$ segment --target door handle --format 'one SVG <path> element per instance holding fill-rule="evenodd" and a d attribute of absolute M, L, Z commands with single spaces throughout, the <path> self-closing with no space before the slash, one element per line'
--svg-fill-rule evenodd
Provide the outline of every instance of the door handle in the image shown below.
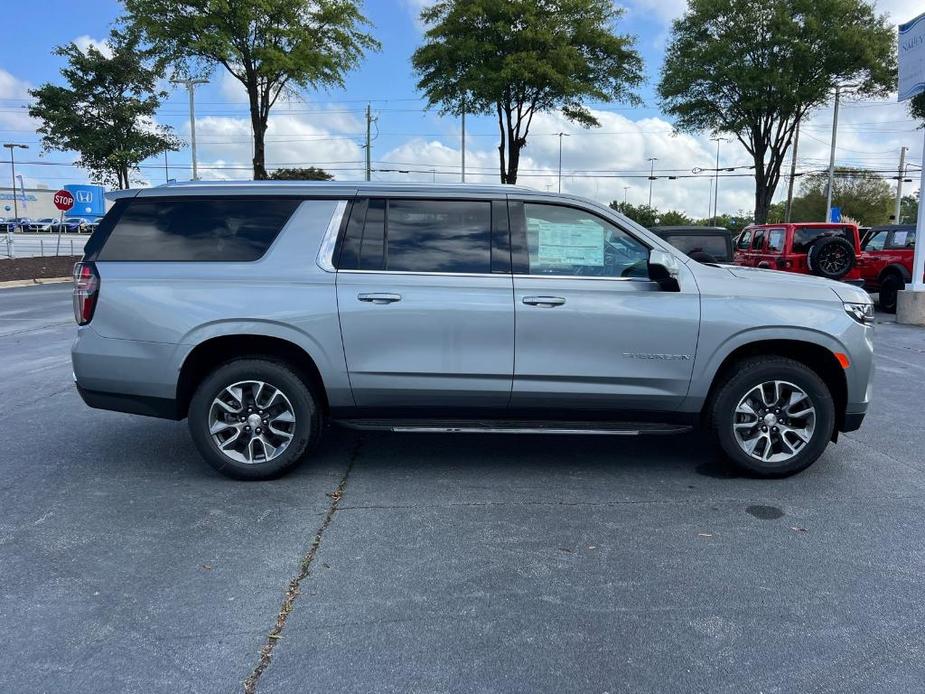
<path fill-rule="evenodd" d="M 397 302 L 401 300 L 401 295 L 392 293 L 362 293 L 357 296 L 358 300 L 362 302 L 372 303 L 382 305 Z"/>
<path fill-rule="evenodd" d="M 562 297 L 548 296 L 525 296 L 522 300 L 523 304 L 544 307 L 552 307 L 564 305 L 566 303 L 566 299 Z"/>

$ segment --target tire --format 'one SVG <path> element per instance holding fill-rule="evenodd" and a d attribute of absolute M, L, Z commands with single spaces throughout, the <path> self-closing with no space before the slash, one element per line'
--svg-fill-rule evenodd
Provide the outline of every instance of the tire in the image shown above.
<path fill-rule="evenodd" d="M 895 313 L 896 309 L 898 292 L 904 288 L 905 284 L 902 278 L 898 275 L 894 273 L 890 273 L 882 279 L 880 286 L 878 302 L 880 309 L 887 313 Z"/>
<path fill-rule="evenodd" d="M 846 239 L 835 236 L 830 236 L 819 239 L 810 246 L 807 253 L 807 263 L 811 272 L 816 275 L 830 279 L 840 279 L 853 269 L 856 263 L 854 247 Z"/>
<path fill-rule="evenodd" d="M 729 460 L 740 470 L 752 476 L 764 478 L 786 477 L 806 469 L 822 454 L 831 438 L 835 423 L 835 406 L 830 392 L 819 376 L 804 364 L 784 357 L 767 356 L 748 358 L 738 363 L 717 389 L 710 404 L 709 414 L 711 427 L 717 442 Z M 806 397 L 779 408 L 772 406 L 765 410 L 754 407 L 756 428 L 744 427 L 753 417 L 737 409 L 743 401 L 747 403 L 763 402 L 765 396 L 774 396 L 774 388 L 778 388 L 784 403 L 789 402 L 795 390 L 801 391 Z M 755 439 L 750 437 L 753 432 L 764 441 L 753 447 L 753 454 L 747 453 L 744 447 Z M 756 389 L 762 384 L 777 382 L 781 385 L 766 388 L 762 395 L 755 397 Z M 814 416 L 798 416 L 806 407 L 808 401 L 814 409 Z M 807 432 L 812 421 L 812 430 L 804 444 L 796 431 Z M 771 452 L 765 460 L 766 441 L 773 441 Z M 780 437 L 785 437 L 789 455 Z M 764 420 L 760 415 L 766 411 L 769 418 Z M 788 410 L 795 415 L 788 419 Z M 760 429 L 766 425 L 767 433 Z M 746 441 L 742 444 L 739 435 Z"/>
<path fill-rule="evenodd" d="M 198 450 L 207 463 L 223 475 L 242 480 L 262 480 L 276 478 L 300 463 L 318 440 L 322 425 L 322 417 L 317 396 L 308 384 L 282 362 L 261 358 L 243 358 L 228 362 L 217 368 L 201 382 L 191 399 L 188 418 L 191 435 Z M 213 435 L 210 428 L 227 424 Z M 225 407 L 216 401 L 220 397 Z"/>

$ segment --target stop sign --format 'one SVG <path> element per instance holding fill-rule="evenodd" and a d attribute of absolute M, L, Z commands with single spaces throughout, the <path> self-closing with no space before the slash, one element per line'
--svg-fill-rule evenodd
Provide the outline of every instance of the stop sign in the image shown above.
<path fill-rule="evenodd" d="M 62 211 L 68 211 L 74 206 L 74 197 L 69 191 L 62 189 L 55 193 L 53 200 L 56 208 Z"/>

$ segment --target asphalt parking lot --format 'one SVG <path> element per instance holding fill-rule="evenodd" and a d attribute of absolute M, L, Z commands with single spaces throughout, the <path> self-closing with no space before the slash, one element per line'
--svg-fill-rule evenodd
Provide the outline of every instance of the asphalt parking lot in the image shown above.
<path fill-rule="evenodd" d="M 0 656 L 3 690 L 19 692 L 239 692 L 245 680 L 266 692 L 646 691 L 799 692 L 918 691 L 925 679 L 925 453 L 925 331 L 888 322 L 878 325 L 876 399 L 862 430 L 841 437 L 811 469 L 789 480 L 763 481 L 735 477 L 697 436 L 631 439 L 363 434 L 332 429 L 317 456 L 284 480 L 244 484 L 220 477 L 198 459 L 184 424 L 89 410 L 73 390 L 68 351 L 74 332 L 69 285 L 0 290 L 0 376 L 4 405 L 0 467 Z"/>

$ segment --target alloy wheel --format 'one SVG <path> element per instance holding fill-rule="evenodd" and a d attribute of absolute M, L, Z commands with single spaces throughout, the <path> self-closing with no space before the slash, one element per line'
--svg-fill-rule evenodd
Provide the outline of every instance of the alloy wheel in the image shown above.
<path fill-rule="evenodd" d="M 262 381 L 248 380 L 229 385 L 216 395 L 210 407 L 208 420 L 210 436 L 220 452 L 235 462 L 247 464 L 258 464 L 272 461 L 284 452 L 293 439 L 296 423 L 294 408 L 285 393 L 274 385 Z"/>
<path fill-rule="evenodd" d="M 816 423 L 816 409 L 811 399 L 803 389 L 788 381 L 773 380 L 765 382 L 751 388 L 738 402 L 733 420 L 733 432 L 738 445 L 749 456 L 765 463 L 779 463 L 788 461 L 798 454 L 812 439 Z"/>

